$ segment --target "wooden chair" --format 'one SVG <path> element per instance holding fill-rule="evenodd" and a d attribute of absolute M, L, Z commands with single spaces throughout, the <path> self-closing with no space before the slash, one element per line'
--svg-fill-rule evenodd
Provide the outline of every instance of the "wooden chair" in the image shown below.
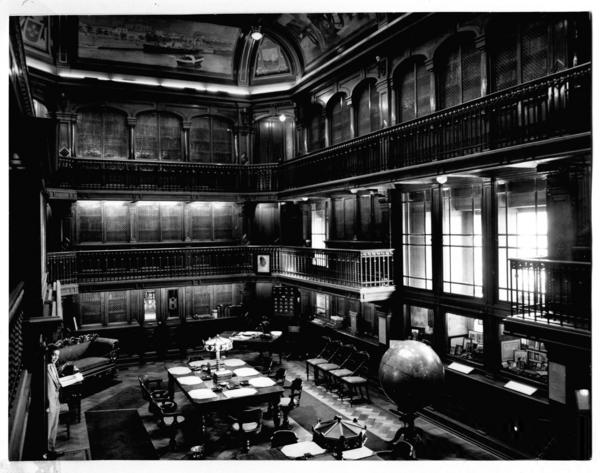
<path fill-rule="evenodd" d="M 150 412 L 152 407 L 151 402 L 153 400 L 160 401 L 164 401 L 171 400 L 168 390 L 162 388 L 162 379 L 156 378 L 152 378 L 145 376 L 143 377 L 138 377 L 138 382 L 140 386 L 143 399 L 149 402 L 148 408 Z"/>
<path fill-rule="evenodd" d="M 315 384 L 319 384 L 319 379 L 322 374 L 327 382 L 327 373 L 330 371 L 340 369 L 344 367 L 344 365 L 356 350 L 353 345 L 347 344 L 342 344 L 340 348 L 338 349 L 327 363 L 320 363 L 314 366 L 314 380 Z"/>
<path fill-rule="evenodd" d="M 279 408 L 282 412 L 283 418 L 282 428 L 287 429 L 290 427 L 289 420 L 289 414 L 295 407 L 300 405 L 300 401 L 302 393 L 302 379 L 298 377 L 299 378 L 295 378 L 289 386 L 284 386 L 284 391 L 289 390 L 289 395 L 281 398 L 279 404 Z"/>
<path fill-rule="evenodd" d="M 185 418 L 178 409 L 177 403 L 174 400 L 155 397 L 153 397 L 152 392 L 148 390 L 144 383 L 140 379 L 140 385 L 143 391 L 146 391 L 144 398 L 149 400 L 149 411 L 156 417 L 158 425 L 169 433 L 169 445 L 172 450 L 174 450 L 176 446 L 175 438 L 178 428 L 182 425 L 185 420 Z"/>
<path fill-rule="evenodd" d="M 354 402 L 361 401 L 371 402 L 368 390 L 368 383 L 366 370 L 366 366 L 363 364 L 357 372 L 349 376 L 342 376 L 340 380 L 342 388 L 339 392 L 340 397 L 343 401 L 344 397 L 348 397 L 350 401 L 350 405 L 352 406 Z"/>
<path fill-rule="evenodd" d="M 316 357 L 312 358 L 306 360 L 306 369 L 307 381 L 309 378 L 309 369 L 312 365 L 314 373 L 314 367 L 320 364 L 324 363 L 328 363 L 332 356 L 339 350 L 341 346 L 341 342 L 335 341 L 328 337 L 324 337 L 325 343 L 320 353 Z"/>
<path fill-rule="evenodd" d="M 263 413 L 260 408 L 250 408 L 252 409 L 247 409 L 240 412 L 237 417 L 230 417 L 232 430 L 237 434 L 241 435 L 243 443 L 242 446 L 242 452 L 244 453 L 249 451 L 250 443 L 251 438 L 259 435 L 262 429 L 262 419 Z"/>
<path fill-rule="evenodd" d="M 339 393 L 342 389 L 342 378 L 349 376 L 357 376 L 360 371 L 368 361 L 370 356 L 366 351 L 354 351 L 342 368 L 328 371 L 327 374 L 329 376 L 332 389 Z"/>
<path fill-rule="evenodd" d="M 298 441 L 297 435 L 292 431 L 286 430 L 279 430 L 274 432 L 271 438 L 271 448 L 278 448 L 282 447 L 286 445 L 293 444 L 297 443 Z"/>
<path fill-rule="evenodd" d="M 278 368 L 274 375 L 272 377 L 275 381 L 277 384 L 282 386 L 285 384 L 286 374 L 286 369 L 284 368 Z"/>

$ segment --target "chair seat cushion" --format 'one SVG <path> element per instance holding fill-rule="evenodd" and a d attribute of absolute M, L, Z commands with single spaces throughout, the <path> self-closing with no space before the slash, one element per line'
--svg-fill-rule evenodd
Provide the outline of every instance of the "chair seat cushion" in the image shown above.
<path fill-rule="evenodd" d="M 327 363 L 328 360 L 323 358 L 314 358 L 310 359 L 308 359 L 307 358 L 306 363 L 313 365 L 317 365 L 320 364 Z"/>
<path fill-rule="evenodd" d="M 292 400 L 292 398 L 288 397 L 283 397 L 281 398 L 280 399 L 279 406 L 282 407 L 289 407 L 290 404 Z"/>
<path fill-rule="evenodd" d="M 320 370 L 329 371 L 337 369 L 340 369 L 340 366 L 338 364 L 330 363 L 326 363 L 322 364 L 319 364 L 318 367 Z"/>
<path fill-rule="evenodd" d="M 246 423 L 242 423 L 241 427 L 243 432 L 252 432 L 257 430 L 259 426 L 257 422 L 250 422 Z M 239 432 L 240 430 L 240 426 L 238 422 L 232 424 L 232 427 L 234 431 Z"/>
<path fill-rule="evenodd" d="M 368 381 L 364 378 L 359 376 L 344 376 L 346 377 L 342 377 L 342 380 L 347 383 L 352 384 L 360 384 L 365 383 Z"/>
<path fill-rule="evenodd" d="M 105 357 L 87 357 L 74 361 L 74 363 L 81 372 L 89 371 L 93 369 L 101 366 L 110 364 L 110 360 Z"/>
<path fill-rule="evenodd" d="M 179 416 L 173 416 L 165 417 L 164 416 L 163 421 L 166 426 L 170 426 L 171 425 L 176 421 L 177 423 L 181 423 L 185 421 L 185 416 L 181 416 L 177 415 Z"/>
<path fill-rule="evenodd" d="M 348 369 L 343 369 L 345 368 L 341 369 L 335 369 L 330 371 L 330 374 L 334 376 L 341 377 L 350 376 L 352 373 L 352 371 Z"/>

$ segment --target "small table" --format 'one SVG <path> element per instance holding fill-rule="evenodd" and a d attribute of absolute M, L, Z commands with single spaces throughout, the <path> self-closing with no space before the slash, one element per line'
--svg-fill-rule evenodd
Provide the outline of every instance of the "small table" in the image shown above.
<path fill-rule="evenodd" d="M 226 332 L 222 333 L 222 336 L 229 338 L 233 341 L 234 347 L 239 348 L 245 348 L 257 351 L 261 354 L 266 351 L 272 357 L 273 353 L 277 353 L 279 357 L 279 361 L 281 364 L 281 348 L 280 344 L 281 332 L 274 334 L 266 334 L 256 331 L 248 331 L 244 332 Z"/>

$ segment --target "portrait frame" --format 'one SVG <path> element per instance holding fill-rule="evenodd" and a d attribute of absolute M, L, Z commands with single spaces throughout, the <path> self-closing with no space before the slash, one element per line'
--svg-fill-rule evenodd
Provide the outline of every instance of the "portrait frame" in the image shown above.
<path fill-rule="evenodd" d="M 256 256 L 256 272 L 259 274 L 270 274 L 270 255 L 266 254 L 260 254 Z"/>

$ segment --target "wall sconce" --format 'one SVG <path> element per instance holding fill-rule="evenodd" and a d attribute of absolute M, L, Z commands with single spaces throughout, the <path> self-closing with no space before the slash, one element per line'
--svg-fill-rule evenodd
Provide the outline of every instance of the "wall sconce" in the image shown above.
<path fill-rule="evenodd" d="M 286 121 L 286 117 L 285 114 L 281 113 L 278 118 L 279 118 L 280 123 L 281 122 L 285 122 Z"/>
<path fill-rule="evenodd" d="M 263 35 L 261 31 L 261 27 L 260 26 L 258 27 L 252 27 L 251 32 L 251 38 L 256 41 L 260 41 L 263 37 Z"/>
<path fill-rule="evenodd" d="M 440 184 L 442 185 L 446 183 L 448 179 L 446 175 L 438 175 L 440 176 L 436 176 L 436 181 Z"/>

